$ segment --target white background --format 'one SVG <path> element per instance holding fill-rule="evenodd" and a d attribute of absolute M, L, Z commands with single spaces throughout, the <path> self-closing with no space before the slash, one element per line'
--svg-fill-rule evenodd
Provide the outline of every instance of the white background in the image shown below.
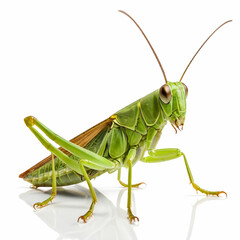
<path fill-rule="evenodd" d="M 240 205 L 239 121 L 240 117 L 239 104 L 239 59 L 240 25 L 238 1 L 204 1 L 129 1 L 43 1 L 9 0 L 0 2 L 0 66 L 1 92 L 0 96 L 1 108 L 0 128 L 1 138 L 1 235 L 9 239 L 140 239 L 239 239 Z M 134 211 L 141 221 L 137 224 L 131 226 L 126 218 L 126 194 L 116 180 L 116 174 L 107 174 L 93 181 L 99 199 L 94 216 L 87 224 L 77 224 L 75 219 L 86 211 L 91 201 L 86 184 L 62 189 L 53 204 L 37 212 L 33 211 L 32 206 L 35 202 L 44 200 L 50 195 L 50 189 L 30 190 L 29 184 L 18 178 L 19 174 L 49 154 L 24 125 L 23 118 L 32 114 L 61 136 L 69 139 L 110 116 L 114 112 L 158 88 L 165 82 L 156 61 L 145 40 L 134 24 L 124 15 L 118 12 L 118 8 L 124 10 L 134 17 L 147 35 L 159 56 L 169 81 L 178 81 L 190 59 L 203 42 L 214 29 L 226 20 L 233 19 L 232 23 L 227 24 L 210 39 L 191 65 L 183 80 L 190 90 L 187 102 L 187 115 L 183 132 L 176 134 L 170 124 L 166 125 L 158 147 L 179 147 L 186 155 L 195 180 L 201 187 L 211 190 L 225 190 L 228 194 L 228 198 L 205 197 L 202 193 L 197 195 L 189 183 L 183 160 L 179 159 L 159 164 L 148 164 L 138 163 L 133 170 L 133 182 L 145 181 L 147 185 L 144 189 L 134 190 Z M 126 182 L 126 170 L 122 176 Z"/>

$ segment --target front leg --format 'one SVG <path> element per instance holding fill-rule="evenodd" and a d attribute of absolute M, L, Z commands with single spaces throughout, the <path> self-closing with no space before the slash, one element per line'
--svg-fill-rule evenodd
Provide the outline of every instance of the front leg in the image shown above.
<path fill-rule="evenodd" d="M 132 162 L 136 154 L 136 150 L 137 149 L 134 148 L 130 149 L 126 158 L 128 170 L 128 193 L 127 206 L 128 212 L 130 223 L 137 221 L 135 220 L 139 221 L 139 218 L 133 215 L 131 208 L 131 200 L 132 190 Z"/>
<path fill-rule="evenodd" d="M 222 193 L 226 194 L 227 197 L 227 193 L 223 191 L 212 191 L 206 190 L 198 186 L 194 181 L 189 165 L 186 158 L 185 154 L 178 149 L 176 148 L 168 148 L 166 149 L 161 149 L 153 150 L 149 150 L 149 156 L 145 157 L 142 161 L 147 163 L 160 162 L 166 161 L 178 158 L 182 156 L 183 156 L 185 164 L 190 181 L 190 182 L 194 188 L 195 189 L 207 195 L 213 195 L 218 196 Z"/>

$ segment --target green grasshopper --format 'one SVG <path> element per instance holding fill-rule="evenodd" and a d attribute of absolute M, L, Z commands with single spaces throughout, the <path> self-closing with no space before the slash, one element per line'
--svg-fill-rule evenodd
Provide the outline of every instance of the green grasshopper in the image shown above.
<path fill-rule="evenodd" d="M 227 194 L 223 191 L 209 191 L 200 187 L 195 183 L 185 155 L 182 151 L 176 148 L 154 149 L 168 120 L 177 133 L 177 129 L 181 130 L 184 124 L 186 112 L 186 100 L 188 92 L 187 86 L 181 82 L 184 75 L 195 57 L 203 46 L 214 33 L 225 24 L 232 20 L 226 22 L 221 25 L 208 37 L 195 54 L 189 63 L 178 82 L 168 82 L 164 70 L 151 44 L 143 31 L 133 18 L 123 11 L 119 11 L 128 16 L 136 25 L 143 34 L 156 58 L 161 69 L 166 83 L 161 88 L 138 100 L 117 112 L 105 120 L 86 131 L 69 141 L 59 136 L 48 128 L 35 118 L 31 116 L 24 119 L 26 125 L 38 139 L 46 149 L 50 151 L 51 155 L 41 161 L 18 176 L 33 184 L 34 188 L 41 187 L 52 187 L 52 192 L 50 197 L 45 201 L 36 203 L 32 206 L 36 209 L 46 206 L 55 197 L 57 190 L 57 186 L 65 186 L 75 184 L 86 181 L 89 187 L 92 199 L 91 205 L 88 211 L 83 215 L 78 218 L 78 222 L 81 218 L 85 223 L 92 216 L 95 205 L 97 201 L 96 195 L 90 180 L 95 178 L 106 172 L 111 173 L 118 171 L 118 180 L 121 185 L 128 188 L 128 196 L 127 203 L 128 217 L 131 222 L 139 221 L 138 217 L 134 216 L 131 209 L 131 193 L 132 187 L 138 187 L 143 183 L 132 184 L 132 168 L 137 161 L 141 161 L 147 163 L 161 162 L 183 157 L 189 178 L 193 188 L 207 195 L 213 195 L 218 196 L 222 193 Z M 122 166 L 128 168 L 128 183 L 121 182 L 121 170 Z M 48 137 L 60 146 L 60 148 L 56 148 L 43 137 L 35 127 L 37 127 Z M 149 156 L 143 156 L 147 150 Z"/>

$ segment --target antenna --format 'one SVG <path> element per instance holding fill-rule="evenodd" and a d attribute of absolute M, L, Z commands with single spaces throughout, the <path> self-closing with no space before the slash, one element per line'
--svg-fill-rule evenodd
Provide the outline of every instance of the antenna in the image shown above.
<path fill-rule="evenodd" d="M 142 33 L 149 45 L 153 53 L 156 58 L 161 69 L 166 83 L 167 83 L 167 80 L 166 75 L 159 59 L 150 42 L 143 31 L 133 18 L 128 14 L 125 12 L 121 10 L 118 11 L 124 14 L 130 18 L 136 25 Z"/>
<path fill-rule="evenodd" d="M 233 20 L 229 20 L 227 21 L 222 24 L 211 33 L 211 34 L 205 41 L 197 51 L 190 61 L 183 73 L 180 79 L 180 83 L 182 79 L 190 65 L 194 59 L 201 49 L 205 44 L 212 36 L 214 33 L 224 25 L 227 23 L 232 21 Z"/>

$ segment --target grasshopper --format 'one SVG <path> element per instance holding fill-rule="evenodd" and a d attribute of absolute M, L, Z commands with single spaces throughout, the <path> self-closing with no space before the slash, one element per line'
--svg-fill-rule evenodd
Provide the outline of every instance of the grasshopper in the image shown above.
<path fill-rule="evenodd" d="M 108 118 L 69 141 L 66 140 L 55 133 L 34 117 L 30 116 L 24 119 L 26 125 L 38 139 L 46 149 L 50 151 L 51 155 L 47 157 L 18 176 L 31 183 L 35 188 L 40 187 L 52 187 L 52 192 L 50 197 L 45 201 L 36 203 L 32 206 L 36 209 L 44 207 L 54 198 L 57 192 L 57 186 L 65 186 L 79 183 L 85 181 L 87 182 L 92 198 L 92 202 L 88 211 L 77 219 L 86 222 L 92 215 L 97 199 L 96 195 L 90 180 L 95 178 L 107 172 L 112 173 L 118 170 L 118 180 L 121 185 L 128 188 L 127 210 L 129 219 L 131 223 L 140 219 L 132 213 L 131 206 L 131 191 L 133 187 L 138 187 L 143 183 L 132 184 L 132 168 L 137 161 L 148 163 L 162 162 L 183 157 L 188 175 L 193 188 L 207 195 L 219 196 L 222 192 L 227 195 L 224 191 L 209 191 L 202 188 L 197 185 L 194 180 L 185 154 L 180 150 L 176 148 L 155 149 L 164 127 L 169 121 L 176 132 L 182 129 L 184 124 L 186 112 L 186 100 L 188 93 L 188 88 L 181 80 L 195 57 L 211 36 L 220 28 L 231 20 L 225 22 L 212 32 L 212 33 L 201 46 L 190 61 L 178 82 L 172 82 L 168 81 L 160 61 L 151 44 L 141 28 L 132 17 L 122 10 L 119 11 L 129 17 L 136 25 L 141 32 L 148 43 L 161 69 L 165 82 L 160 88 L 120 110 Z M 128 168 L 128 183 L 121 182 L 121 170 L 122 166 Z M 43 137 L 36 128 L 39 128 L 48 138 L 52 140 L 60 146 L 60 148 L 56 148 Z M 144 155 L 147 150 L 148 156 Z"/>

